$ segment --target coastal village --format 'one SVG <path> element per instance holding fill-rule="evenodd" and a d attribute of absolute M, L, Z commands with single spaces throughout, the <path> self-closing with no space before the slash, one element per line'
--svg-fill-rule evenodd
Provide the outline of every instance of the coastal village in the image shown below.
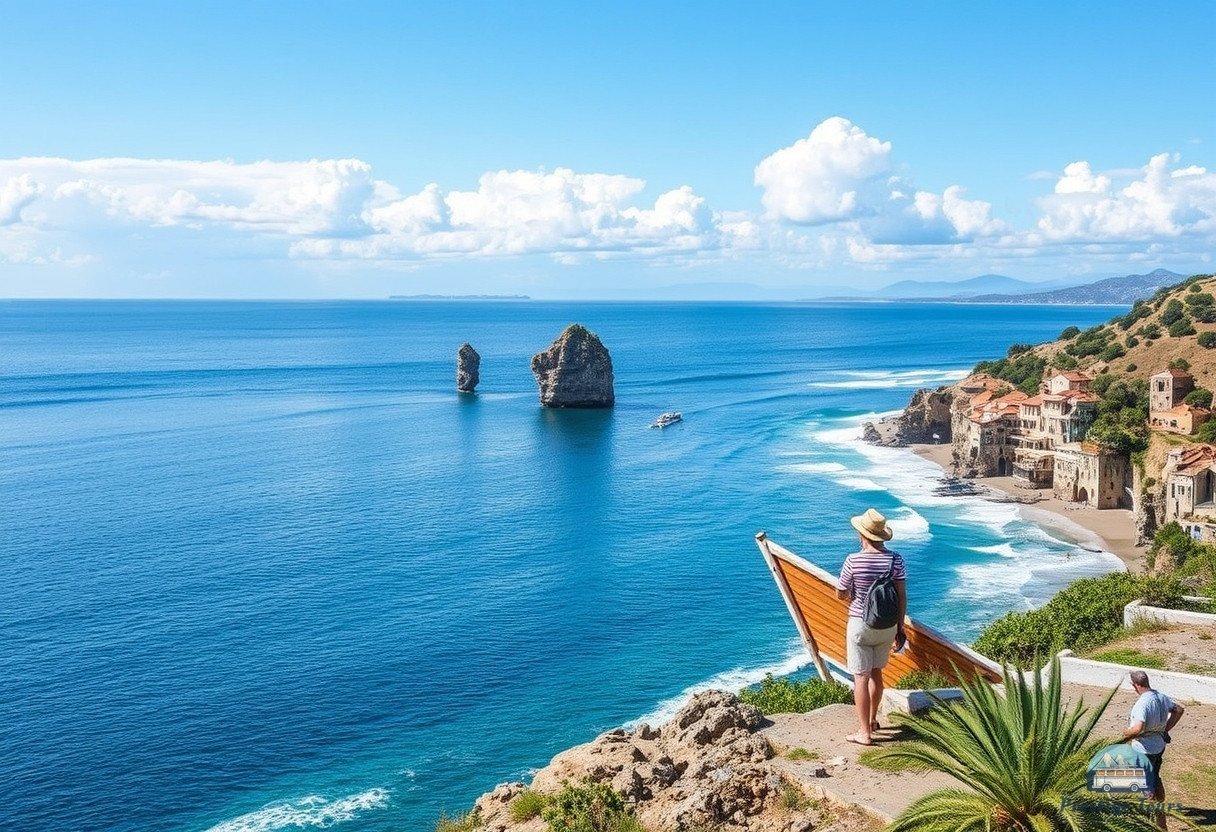
<path fill-rule="evenodd" d="M 1077 508 L 1130 511 L 1135 524 L 1134 543 L 1144 547 L 1164 525 L 1177 522 L 1195 542 L 1216 543 L 1216 434 L 1211 391 L 1216 385 L 1216 311 L 1212 294 L 1216 279 L 1199 276 L 1137 303 L 1126 313 L 1084 332 L 1071 326 L 1055 341 L 1036 346 L 1014 345 L 1005 359 L 980 363 L 972 374 L 951 386 L 916 392 L 904 413 L 889 422 L 867 426 L 866 439 L 888 445 L 950 445 L 950 458 L 935 457 L 961 479 L 1007 478 L 1019 501 L 1030 502 L 1049 497 Z"/>

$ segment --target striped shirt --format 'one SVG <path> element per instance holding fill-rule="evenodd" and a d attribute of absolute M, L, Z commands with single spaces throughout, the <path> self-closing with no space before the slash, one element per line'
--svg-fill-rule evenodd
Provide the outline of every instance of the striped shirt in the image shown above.
<path fill-rule="evenodd" d="M 837 587 L 841 592 L 850 592 L 852 599 L 849 608 L 849 617 L 863 618 L 866 597 L 872 585 L 891 568 L 892 557 L 894 561 L 893 578 L 897 580 L 906 580 L 906 568 L 902 556 L 894 552 L 857 552 L 848 556 L 843 564 Z"/>

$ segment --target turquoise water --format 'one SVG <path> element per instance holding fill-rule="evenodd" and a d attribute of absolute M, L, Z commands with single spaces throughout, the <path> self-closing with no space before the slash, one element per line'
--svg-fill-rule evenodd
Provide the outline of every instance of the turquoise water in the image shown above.
<path fill-rule="evenodd" d="M 872 504 L 893 517 L 909 567 L 912 614 L 965 639 L 998 613 L 1041 601 L 1066 580 L 1115 568 L 1113 557 L 1084 551 L 1021 520 L 1013 506 L 932 496 L 937 470 L 905 451 L 871 448 L 855 441 L 862 416 L 901 407 L 915 387 L 944 383 L 1015 341 L 1036 341 L 1110 317 L 1115 310 L 937 305 L 423 303 L 9 302 L 0 305 L 0 802 L 14 828 L 29 830 L 262 830 L 336 827 L 348 832 L 427 829 L 440 810 L 459 811 L 496 782 L 521 777 L 562 749 L 629 720 L 662 718 L 695 686 L 741 684 L 806 665 L 792 625 L 751 538 L 758 529 L 833 570 L 851 548 L 847 517 Z M 598 331 L 614 356 L 618 405 L 613 411 L 542 411 L 527 360 L 572 320 Z M 465 339 L 482 352 L 482 384 L 476 398 L 454 393 L 454 351 Z M 681 409 L 686 421 L 662 432 L 646 426 L 663 410 Z"/>

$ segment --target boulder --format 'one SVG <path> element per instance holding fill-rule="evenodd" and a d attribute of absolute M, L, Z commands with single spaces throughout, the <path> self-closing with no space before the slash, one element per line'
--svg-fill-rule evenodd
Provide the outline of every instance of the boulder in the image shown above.
<path fill-rule="evenodd" d="M 458 350 L 457 357 L 457 389 L 461 392 L 474 392 L 479 380 L 480 354 L 469 344 L 464 342 Z"/>
<path fill-rule="evenodd" d="M 606 408 L 615 405 L 613 366 L 610 355 L 598 337 L 580 324 L 572 324 L 544 351 L 533 356 L 531 367 L 539 387 L 540 402 L 544 407 L 564 408 Z"/>

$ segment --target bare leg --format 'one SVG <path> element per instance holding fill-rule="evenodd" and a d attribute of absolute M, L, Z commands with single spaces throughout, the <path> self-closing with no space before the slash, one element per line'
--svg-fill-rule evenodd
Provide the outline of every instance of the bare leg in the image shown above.
<path fill-rule="evenodd" d="M 1157 776 L 1153 794 L 1154 798 L 1161 807 L 1161 811 L 1156 813 L 1156 822 L 1158 827 L 1163 830 L 1168 830 L 1167 820 L 1167 816 L 1164 810 L 1165 792 L 1164 786 L 1161 777 Z"/>
<path fill-rule="evenodd" d="M 854 674 L 854 694 L 856 710 L 860 728 L 857 736 L 869 742 L 871 736 L 871 725 L 870 674 L 867 672 Z"/>
<path fill-rule="evenodd" d="M 882 668 L 871 671 L 868 685 L 870 698 L 870 725 L 877 721 L 878 713 L 882 700 L 884 689 L 884 682 Z"/>

